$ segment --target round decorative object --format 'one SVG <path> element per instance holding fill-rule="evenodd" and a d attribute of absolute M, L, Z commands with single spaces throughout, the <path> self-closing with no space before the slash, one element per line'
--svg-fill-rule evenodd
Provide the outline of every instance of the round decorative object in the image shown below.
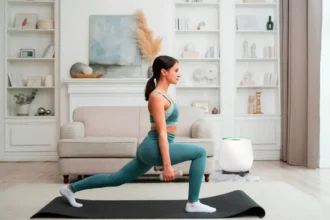
<path fill-rule="evenodd" d="M 45 115 L 46 113 L 46 109 L 42 107 L 41 106 L 38 110 L 38 115 Z"/>
<path fill-rule="evenodd" d="M 213 65 L 211 65 L 206 68 L 206 72 L 205 77 L 210 80 L 215 79 L 217 75 L 217 66 Z"/>
<path fill-rule="evenodd" d="M 184 51 L 195 51 L 195 47 L 193 43 L 190 42 L 184 46 Z"/>
<path fill-rule="evenodd" d="M 51 113 L 51 110 L 46 110 L 45 113 L 47 115 L 51 115 L 52 111 Z"/>
<path fill-rule="evenodd" d="M 212 114 L 218 114 L 219 112 L 220 111 L 216 108 L 215 107 L 212 111 Z"/>
<path fill-rule="evenodd" d="M 85 67 L 83 67 L 83 73 L 86 74 L 92 74 L 93 73 L 93 69 L 91 67 L 87 66 Z"/>
<path fill-rule="evenodd" d="M 85 67 L 89 67 L 87 65 L 81 62 L 76 62 L 78 63 L 73 64 L 70 69 L 70 75 L 72 76 L 74 74 L 84 74 L 83 70 Z"/>
<path fill-rule="evenodd" d="M 205 79 L 205 73 L 203 69 L 202 68 L 198 68 L 193 72 L 193 76 L 195 80 L 199 81 L 203 79 L 204 77 Z"/>
<path fill-rule="evenodd" d="M 246 138 L 232 137 L 222 138 L 221 144 L 219 148 L 219 164 L 221 168 L 221 170 L 229 172 L 245 172 L 250 170 L 252 166 L 253 162 L 253 153 L 251 140 L 250 140 Z"/>

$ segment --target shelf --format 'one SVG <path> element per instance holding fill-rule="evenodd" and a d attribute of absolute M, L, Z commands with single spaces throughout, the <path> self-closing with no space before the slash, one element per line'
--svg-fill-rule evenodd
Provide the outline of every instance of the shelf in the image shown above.
<path fill-rule="evenodd" d="M 237 2 L 236 7 L 242 8 L 243 7 L 259 7 L 264 8 L 262 7 L 272 8 L 276 8 L 277 6 L 277 4 L 275 3 L 238 3 Z"/>
<path fill-rule="evenodd" d="M 178 2 L 180 3 L 175 3 L 176 6 L 206 6 L 210 7 L 219 6 L 219 3 L 217 2 Z"/>
<path fill-rule="evenodd" d="M 239 114 L 234 117 L 237 119 L 262 119 L 275 118 L 279 118 L 282 116 L 279 114 Z"/>
<path fill-rule="evenodd" d="M 31 120 L 36 121 L 41 120 L 54 121 L 56 120 L 56 116 L 34 116 L 30 115 L 32 116 L 8 116 L 4 118 L 7 120 Z"/>
<path fill-rule="evenodd" d="M 239 34 L 247 33 L 260 34 L 276 34 L 277 32 L 277 30 L 270 30 L 272 31 L 266 30 L 236 30 L 236 33 Z"/>
<path fill-rule="evenodd" d="M 56 59 L 54 58 L 7 58 L 8 61 L 53 61 Z"/>
<path fill-rule="evenodd" d="M 280 87 L 278 86 L 237 86 L 237 89 L 277 89 Z"/>
<path fill-rule="evenodd" d="M 279 58 L 237 58 L 236 60 L 240 62 L 248 61 L 259 62 L 275 61 L 279 60 L 277 59 Z"/>
<path fill-rule="evenodd" d="M 29 87 L 24 86 L 20 87 L 6 87 L 9 89 L 54 89 L 55 87 L 54 86 L 50 87 L 43 86 L 37 87 Z"/>
<path fill-rule="evenodd" d="M 177 89 L 219 89 L 220 87 L 221 86 L 217 86 L 211 85 L 212 86 L 202 85 L 198 85 L 194 86 L 176 86 Z"/>
<path fill-rule="evenodd" d="M 220 33 L 220 31 L 218 30 L 175 30 L 177 34 L 178 33 Z"/>
<path fill-rule="evenodd" d="M 221 59 L 219 58 L 178 58 L 179 61 L 218 61 Z"/>
<path fill-rule="evenodd" d="M 12 28 L 8 28 L 7 31 L 9 33 L 54 33 L 55 29 L 26 29 Z"/>
<path fill-rule="evenodd" d="M 8 0 L 8 4 L 19 4 L 17 3 L 22 4 L 37 4 L 42 3 L 49 4 L 53 4 L 56 2 L 53 0 Z"/>

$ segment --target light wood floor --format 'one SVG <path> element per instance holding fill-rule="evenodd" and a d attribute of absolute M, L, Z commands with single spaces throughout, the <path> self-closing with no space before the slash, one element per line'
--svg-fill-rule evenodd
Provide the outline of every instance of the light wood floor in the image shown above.
<path fill-rule="evenodd" d="M 304 192 L 316 198 L 330 206 L 330 169 L 310 169 L 302 167 L 291 166 L 285 163 L 278 161 L 255 161 L 251 170 L 252 175 L 260 176 L 260 181 L 283 181 Z M 58 172 L 57 162 L 4 162 L 0 164 L 0 191 L 10 187 L 16 184 L 27 183 L 63 183 L 63 177 Z"/>

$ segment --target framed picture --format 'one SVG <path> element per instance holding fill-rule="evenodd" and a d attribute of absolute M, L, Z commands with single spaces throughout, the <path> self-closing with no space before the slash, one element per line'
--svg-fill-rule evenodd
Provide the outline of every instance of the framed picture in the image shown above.
<path fill-rule="evenodd" d="M 195 100 L 197 101 L 193 101 L 192 106 L 194 107 L 201 108 L 205 111 L 203 112 L 209 112 L 209 101 L 207 100 Z"/>
<path fill-rule="evenodd" d="M 35 50 L 33 49 L 21 49 L 20 52 L 20 57 L 25 58 L 34 58 L 35 56 Z"/>
<path fill-rule="evenodd" d="M 27 87 L 40 87 L 42 84 L 42 77 L 36 76 L 34 77 L 28 77 L 27 83 Z"/>
<path fill-rule="evenodd" d="M 15 22 L 14 26 L 15 28 L 24 29 L 36 29 L 37 23 L 37 14 L 31 13 L 19 13 L 15 15 Z"/>

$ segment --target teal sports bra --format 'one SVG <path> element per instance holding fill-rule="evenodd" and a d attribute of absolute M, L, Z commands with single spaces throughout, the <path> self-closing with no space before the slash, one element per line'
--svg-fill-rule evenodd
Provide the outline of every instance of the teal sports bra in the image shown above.
<path fill-rule="evenodd" d="M 166 125 L 169 126 L 177 125 L 178 124 L 179 110 L 177 104 L 175 103 L 161 91 L 156 89 L 152 91 L 152 93 L 155 92 L 163 95 L 171 104 L 169 108 L 165 110 L 165 113 Z M 153 127 L 155 124 L 152 114 L 150 112 L 150 122 Z"/>

